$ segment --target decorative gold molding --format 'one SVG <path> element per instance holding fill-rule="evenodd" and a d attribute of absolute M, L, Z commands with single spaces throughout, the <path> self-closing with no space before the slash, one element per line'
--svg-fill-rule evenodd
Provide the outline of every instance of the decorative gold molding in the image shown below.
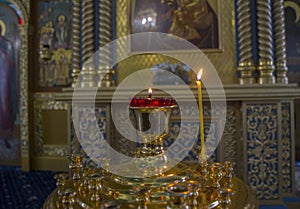
<path fill-rule="evenodd" d="M 20 124 L 21 130 L 20 132 L 21 148 L 22 168 L 25 170 L 29 170 L 29 137 L 28 106 L 28 36 L 29 16 L 28 14 L 30 6 L 30 1 L 13 0 L 8 1 L 13 4 L 17 9 L 20 13 L 23 20 L 23 24 L 18 27 L 20 38 L 19 66 L 20 90 Z"/>
<path fill-rule="evenodd" d="M 37 94 L 34 103 L 34 151 L 36 155 L 43 156 L 51 156 L 55 157 L 60 156 L 65 156 L 69 154 L 69 146 L 67 145 L 48 145 L 44 144 L 44 135 L 43 116 L 43 112 L 49 110 L 68 110 L 68 104 L 60 101 L 57 101 L 53 100 L 53 96 L 52 95 L 44 94 Z"/>
<path fill-rule="evenodd" d="M 281 185 L 282 180 L 279 174 L 281 167 L 280 151 L 283 147 L 279 147 L 278 137 L 278 129 L 281 123 L 278 119 L 281 112 L 278 108 L 279 103 L 275 102 L 263 103 L 255 102 L 251 103 L 249 102 L 243 106 L 245 124 L 244 129 L 246 138 L 244 138 L 245 148 L 244 146 L 247 163 L 246 164 L 246 177 L 250 185 L 256 189 L 258 198 L 262 200 L 269 200 L 274 201 L 279 200 L 282 194 L 279 189 Z"/>

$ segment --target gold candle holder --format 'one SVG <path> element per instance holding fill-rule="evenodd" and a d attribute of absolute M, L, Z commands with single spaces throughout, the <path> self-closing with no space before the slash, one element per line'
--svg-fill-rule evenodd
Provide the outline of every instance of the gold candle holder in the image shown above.
<path fill-rule="evenodd" d="M 188 201 L 189 197 L 190 197 L 193 195 L 193 191 L 191 187 L 183 183 L 178 183 L 176 184 L 170 184 L 166 186 L 166 193 L 170 198 L 169 203 L 168 201 L 167 209 L 189 209 L 191 208 Z"/>
<path fill-rule="evenodd" d="M 74 186 L 76 186 L 81 178 L 81 175 L 83 166 L 82 159 L 82 155 L 80 154 L 72 154 L 69 156 L 68 157 L 70 161 L 69 168 L 71 171 L 71 175 L 73 182 Z"/>
<path fill-rule="evenodd" d="M 219 192 L 218 199 L 219 199 L 219 203 L 222 205 L 227 205 L 231 204 L 231 196 L 234 195 L 234 190 L 230 188 L 222 188 L 217 192 Z"/>
<path fill-rule="evenodd" d="M 226 161 L 224 164 L 224 171 L 225 169 L 224 174 L 225 172 L 223 184 L 222 186 L 228 188 L 233 188 L 233 184 L 232 180 L 233 174 L 233 170 L 232 163 L 230 161 Z"/>
<path fill-rule="evenodd" d="M 61 202 L 62 208 L 67 209 L 73 209 L 74 207 L 76 195 L 76 191 L 72 188 L 67 188 L 62 191 L 61 196 L 62 197 Z"/>
<path fill-rule="evenodd" d="M 87 176 L 87 185 L 89 196 L 89 200 L 96 203 L 96 205 L 99 205 L 101 200 L 101 196 L 100 195 L 102 187 L 101 182 L 101 176 L 98 174 L 91 174 Z"/>
<path fill-rule="evenodd" d="M 101 204 L 100 209 L 119 209 L 120 207 L 119 203 L 116 201 L 103 201 Z"/>
<path fill-rule="evenodd" d="M 220 184 L 219 182 L 223 176 L 223 172 L 224 166 L 220 163 L 216 162 L 210 165 L 210 171 L 209 175 L 212 181 L 212 185 L 211 186 L 215 188 L 220 188 Z"/>
<path fill-rule="evenodd" d="M 54 179 L 56 180 L 57 191 L 58 199 L 57 205 L 61 205 L 62 203 L 62 196 L 63 196 L 62 194 L 65 188 L 66 182 L 67 184 L 68 176 L 70 176 L 66 173 L 59 173 L 54 175 Z"/>
<path fill-rule="evenodd" d="M 209 174 L 209 171 L 206 169 L 208 169 L 208 165 L 207 161 L 202 161 L 201 163 L 200 161 L 199 167 L 200 171 L 199 169 L 200 176 L 199 174 L 199 180 L 203 181 L 201 182 L 206 182 L 207 178 Z"/>
<path fill-rule="evenodd" d="M 136 201 L 138 204 L 140 209 L 141 208 L 146 208 L 145 206 L 150 203 L 150 192 L 151 190 L 149 188 L 145 187 L 139 187 L 139 186 L 134 189 L 134 190 L 136 194 Z"/>

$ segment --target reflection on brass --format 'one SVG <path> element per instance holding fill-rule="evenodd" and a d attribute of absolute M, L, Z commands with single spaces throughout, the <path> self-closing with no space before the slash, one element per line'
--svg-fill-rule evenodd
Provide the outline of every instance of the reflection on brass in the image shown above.
<path fill-rule="evenodd" d="M 284 10 L 284 1 L 282 0 L 278 0 L 276 1 L 272 1 L 273 7 L 274 32 L 274 38 L 275 54 L 277 79 L 277 83 L 286 84 L 288 84 L 287 72 L 288 70 L 286 62 L 286 42 L 285 37 L 286 39 L 285 32 L 285 22 L 284 17 L 285 19 Z"/>
<path fill-rule="evenodd" d="M 234 190 L 231 188 L 223 188 L 219 189 L 219 203 L 222 205 L 227 205 L 231 204 L 231 197 L 234 193 Z"/>
<path fill-rule="evenodd" d="M 73 183 L 74 186 L 77 186 L 82 175 L 82 166 L 83 168 L 82 156 L 79 154 L 71 154 L 69 157 L 70 162 L 69 164 L 69 168 L 71 172 L 71 176 Z"/>
<path fill-rule="evenodd" d="M 248 61 L 250 62 L 239 62 L 238 71 L 240 73 L 239 78 L 239 83 L 243 85 L 244 84 L 251 84 L 256 83 L 256 79 L 254 77 L 254 73 L 256 69 L 256 68 L 253 61 Z"/>
<path fill-rule="evenodd" d="M 233 170 L 232 163 L 229 161 L 225 161 L 224 166 L 225 173 L 224 174 L 224 182 L 222 183 L 222 187 L 231 188 L 233 188 L 232 177 L 233 179 Z"/>
<path fill-rule="evenodd" d="M 58 204 L 62 207 L 60 208 L 69 209 L 73 209 L 74 204 L 76 200 L 75 198 L 76 196 L 76 191 L 72 188 L 67 188 L 63 190 L 60 195 L 61 197 L 61 204 Z"/>
<path fill-rule="evenodd" d="M 237 15 L 238 37 L 239 53 L 238 55 L 239 59 L 238 72 L 240 73 L 239 78 L 239 83 L 242 84 L 251 84 L 256 83 L 256 81 L 254 77 L 255 66 L 254 65 L 252 41 L 252 30 L 251 25 L 252 27 L 251 21 L 252 23 L 250 0 L 238 0 L 237 3 Z"/>
<path fill-rule="evenodd" d="M 257 0 L 256 6 L 257 16 L 257 26 L 258 48 L 258 65 L 257 69 L 259 73 L 258 84 L 275 84 L 275 78 L 273 74 L 275 67 L 273 61 L 273 50 L 272 23 L 271 4 L 271 0 Z"/>
<path fill-rule="evenodd" d="M 210 167 L 209 177 L 210 177 L 212 181 L 212 185 L 210 186 L 217 188 L 221 187 L 219 182 L 222 178 L 224 175 L 224 166 L 220 163 L 213 163 Z"/>
<path fill-rule="evenodd" d="M 117 201 L 103 201 L 101 204 L 100 209 L 119 209 L 120 207 L 120 206 Z"/>
<path fill-rule="evenodd" d="M 73 0 L 72 3 L 73 3 L 72 10 L 72 71 L 71 75 L 72 79 L 72 86 L 75 87 L 78 77 L 80 73 L 80 0 Z"/>
<path fill-rule="evenodd" d="M 275 82 L 275 78 L 273 74 L 275 69 L 275 67 L 272 61 L 259 61 L 259 63 L 257 69 L 259 73 L 258 83 L 261 84 L 274 84 Z"/>
<path fill-rule="evenodd" d="M 193 195 L 193 191 L 191 187 L 190 186 L 183 183 L 179 183 L 175 184 L 170 184 L 166 186 L 165 191 L 168 196 L 170 196 L 167 206 L 168 209 L 175 209 L 190 208 L 189 206 L 188 197 L 192 196 Z"/>
<path fill-rule="evenodd" d="M 45 209 L 55 209 L 62 205 L 73 204 L 74 208 L 146 208 L 150 209 L 177 208 L 224 208 L 225 206 L 231 209 L 240 209 L 244 208 L 257 209 L 257 200 L 255 196 L 241 180 L 236 178 L 232 179 L 233 188 L 223 187 L 217 188 L 213 186 L 213 182 L 209 180 L 203 185 L 198 180 L 191 180 L 199 178 L 199 172 L 196 171 L 197 165 L 195 164 L 190 165 L 181 163 L 167 172 L 158 176 L 138 179 L 134 178 L 127 178 L 104 172 L 102 168 L 95 168 L 83 167 L 85 175 L 81 176 L 77 184 L 74 184 L 72 178 L 65 182 L 65 176 L 60 174 L 56 175 L 58 188 L 48 197 L 43 207 Z M 208 164 L 208 169 L 218 173 L 209 173 L 209 176 L 217 176 L 220 171 L 224 171 L 223 164 L 218 163 Z M 188 177 L 183 174 L 192 171 L 189 169 L 193 169 L 193 174 Z M 70 160 L 70 165 L 79 161 L 76 160 Z M 121 169 L 131 169 L 125 166 Z M 79 157 L 76 153 L 75 158 Z"/>
<path fill-rule="evenodd" d="M 199 178 L 205 182 L 207 180 L 208 176 L 209 173 L 207 169 L 208 169 L 208 165 L 207 161 L 201 161 L 199 166 L 200 170 L 199 168 L 200 175 Z"/>

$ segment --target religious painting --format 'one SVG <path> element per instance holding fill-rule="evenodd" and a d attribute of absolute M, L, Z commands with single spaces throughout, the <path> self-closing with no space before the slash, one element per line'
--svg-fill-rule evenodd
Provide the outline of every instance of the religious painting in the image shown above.
<path fill-rule="evenodd" d="M 296 83 L 300 84 L 300 69 L 299 71 L 300 63 L 300 0 L 290 0 L 284 2 L 285 8 L 285 21 L 286 29 L 287 55 L 288 73 L 289 83 Z"/>
<path fill-rule="evenodd" d="M 38 87 L 48 87 L 48 90 L 54 87 L 65 87 L 70 86 L 71 82 L 70 76 L 71 70 L 71 57 L 72 53 L 71 46 L 71 20 L 72 0 L 55 0 L 53 1 L 38 1 L 38 39 L 37 41 L 39 57 L 39 68 L 36 76 L 37 78 L 37 83 Z"/>
<path fill-rule="evenodd" d="M 129 30 L 130 34 L 146 32 L 158 32 L 171 34 L 189 41 L 200 49 L 220 49 L 220 29 L 218 20 L 219 6 L 217 1 L 197 0 L 130 0 L 129 13 L 130 21 Z M 142 43 L 130 43 L 131 51 L 139 51 L 139 45 Z"/>
<path fill-rule="evenodd" d="M 19 54 L 20 42 L 18 27 L 22 23 L 22 19 L 19 16 L 13 5 L 7 2 L 0 3 L 0 105 L 0 162 L 2 163 L 6 161 L 10 163 L 17 164 L 20 159 L 20 136 L 19 132 L 20 128 L 19 111 L 19 70 L 19 63 L 18 58 Z"/>

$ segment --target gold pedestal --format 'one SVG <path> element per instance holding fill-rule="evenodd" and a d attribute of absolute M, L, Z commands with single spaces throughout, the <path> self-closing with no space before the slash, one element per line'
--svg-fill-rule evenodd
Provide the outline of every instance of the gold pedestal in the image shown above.
<path fill-rule="evenodd" d="M 66 183 L 62 184 L 50 194 L 43 205 L 43 209 L 76 208 L 122 208 L 126 209 L 131 208 L 145 208 L 149 209 L 176 208 L 218 208 L 241 209 L 243 208 L 254 209 L 258 208 L 258 202 L 255 195 L 243 181 L 238 178 L 230 178 L 231 188 L 228 185 L 226 170 L 221 171 L 224 167 L 219 163 L 208 164 L 208 174 L 204 180 L 199 171 L 199 165 L 189 165 L 185 163 L 180 163 L 169 171 L 158 176 L 143 178 L 128 178 L 110 174 L 99 168 L 87 169 L 83 170 L 81 179 L 78 182 L 78 184 L 74 184 L 74 179 L 70 178 Z M 119 169 L 130 169 L 126 164 Z M 61 183 L 58 175 L 56 179 Z M 65 176 L 61 175 L 64 181 Z M 210 173 L 214 170 L 215 174 Z"/>

